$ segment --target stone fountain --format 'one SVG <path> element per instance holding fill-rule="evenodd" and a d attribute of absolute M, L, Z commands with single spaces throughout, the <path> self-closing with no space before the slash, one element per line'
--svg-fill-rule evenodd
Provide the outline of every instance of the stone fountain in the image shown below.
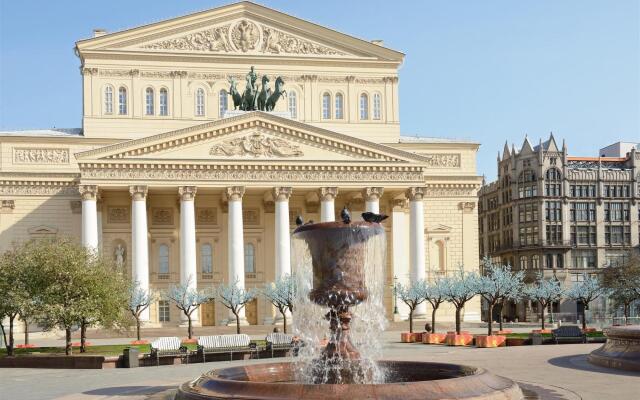
<path fill-rule="evenodd" d="M 352 399 L 482 399 L 509 400 L 524 399 L 523 393 L 516 383 L 506 378 L 494 375 L 481 368 L 452 364 L 404 361 L 379 361 L 372 359 L 362 335 L 353 341 L 352 324 L 357 316 L 367 319 L 367 311 L 384 319 L 381 312 L 383 284 L 385 233 L 383 226 L 376 222 L 354 222 L 345 221 L 301 225 L 293 233 L 293 244 L 300 262 L 295 274 L 302 277 L 297 291 L 302 295 L 296 311 L 296 321 L 304 346 L 298 361 L 248 365 L 215 370 L 179 387 L 176 399 Z M 310 326 L 326 328 L 327 343 L 323 348 L 303 331 Z M 317 310 L 316 314 L 307 312 L 312 309 Z"/>

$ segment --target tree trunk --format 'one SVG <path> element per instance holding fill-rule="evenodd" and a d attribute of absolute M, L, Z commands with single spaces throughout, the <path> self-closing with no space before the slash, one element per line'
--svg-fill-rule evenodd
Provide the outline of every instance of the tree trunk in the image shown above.
<path fill-rule="evenodd" d="M 461 331 L 461 327 L 460 314 L 462 307 L 460 307 L 456 306 L 455 319 L 455 324 L 456 334 L 458 334 L 459 335 Z"/>
<path fill-rule="evenodd" d="M 71 331 L 70 327 L 66 327 L 65 330 L 65 353 L 66 355 L 70 355 L 72 354 L 71 335 Z"/>
<path fill-rule="evenodd" d="M 10 316 L 9 319 L 9 340 L 7 348 L 7 352 L 8 356 L 13 356 L 15 355 L 14 344 L 14 332 L 13 334 L 14 322 L 15 316 Z"/>
<path fill-rule="evenodd" d="M 503 329 L 503 315 L 504 305 L 504 301 L 500 304 L 499 313 L 499 328 L 501 332 Z"/>
<path fill-rule="evenodd" d="M 431 333 L 436 333 L 435 322 L 436 324 L 436 315 L 437 307 L 433 307 L 432 310 L 431 320 L 432 328 Z"/>
<path fill-rule="evenodd" d="M 80 344 L 80 353 L 85 353 L 86 351 L 86 332 L 87 324 L 85 320 L 83 319 L 81 323 Z"/>
<path fill-rule="evenodd" d="M 286 310 L 282 312 L 283 320 L 283 333 L 286 334 L 287 332 L 287 323 Z"/>
<path fill-rule="evenodd" d="M 541 307 L 541 329 L 544 330 L 545 328 L 545 319 L 544 321 L 545 315 L 545 311 L 546 305 L 543 305 L 543 303 L 540 303 Z"/>
<path fill-rule="evenodd" d="M 240 320 L 239 315 L 238 313 L 234 313 L 234 314 L 236 318 L 236 328 L 237 334 L 240 334 Z"/>
<path fill-rule="evenodd" d="M 625 325 L 627 324 L 627 320 L 629 317 L 630 307 L 630 303 L 628 302 L 627 301 L 624 305 L 624 309 Z"/>
<path fill-rule="evenodd" d="M 140 341 L 141 339 L 141 326 L 140 315 L 136 315 L 136 332 L 137 340 Z"/>
<path fill-rule="evenodd" d="M 492 329 L 492 317 L 494 305 L 493 303 L 489 303 L 488 306 L 488 315 L 489 313 L 488 320 L 488 336 L 491 336 L 493 332 Z"/>
<path fill-rule="evenodd" d="M 188 315 L 187 313 L 188 323 L 188 339 L 192 339 L 193 333 L 192 320 L 191 313 L 189 313 Z"/>
<path fill-rule="evenodd" d="M 586 304 L 583 304 L 582 313 L 582 326 L 584 332 L 586 329 Z"/>
<path fill-rule="evenodd" d="M 25 317 L 24 322 L 24 344 L 27 345 L 29 344 L 29 326 L 28 321 Z"/>
<path fill-rule="evenodd" d="M 409 317 L 409 329 L 410 333 L 413 333 L 413 314 L 414 308 L 410 308 Z"/>

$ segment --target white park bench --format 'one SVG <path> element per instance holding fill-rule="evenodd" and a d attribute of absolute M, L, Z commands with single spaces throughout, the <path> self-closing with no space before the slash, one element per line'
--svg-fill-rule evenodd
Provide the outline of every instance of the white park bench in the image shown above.
<path fill-rule="evenodd" d="M 150 346 L 151 350 L 151 358 L 156 358 L 156 364 L 159 365 L 159 360 L 161 356 L 166 356 L 187 355 L 187 348 L 181 344 L 181 340 L 177 337 L 161 337 L 151 342 Z M 188 363 L 188 356 L 187 361 Z"/>
<path fill-rule="evenodd" d="M 290 350 L 294 345 L 293 340 L 294 338 L 292 334 L 282 333 L 278 332 L 267 334 L 266 339 L 266 346 L 267 350 L 271 350 L 272 359 L 273 358 L 275 350 Z"/>
<path fill-rule="evenodd" d="M 233 360 L 233 352 L 245 352 L 254 350 L 251 346 L 250 336 L 243 334 L 229 334 L 227 335 L 222 335 L 202 336 L 198 338 L 198 354 L 202 355 L 203 362 L 206 362 L 206 354 L 225 353 L 230 353 L 230 359 Z"/>

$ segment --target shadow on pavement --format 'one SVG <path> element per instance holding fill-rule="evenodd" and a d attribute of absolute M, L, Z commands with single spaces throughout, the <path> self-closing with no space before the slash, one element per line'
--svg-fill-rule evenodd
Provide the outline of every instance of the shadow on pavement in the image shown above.
<path fill-rule="evenodd" d="M 640 376 L 640 374 L 636 372 L 627 371 L 610 368 L 606 368 L 588 363 L 586 354 L 581 354 L 579 355 L 572 355 L 553 358 L 548 360 L 549 364 L 559 367 L 594 372 L 608 374 L 627 376 Z"/>
<path fill-rule="evenodd" d="M 167 386 L 128 386 L 110 387 L 97 389 L 83 392 L 83 394 L 101 396 L 123 396 L 121 397 L 131 396 L 150 395 L 176 388 L 176 385 L 169 385 Z"/>

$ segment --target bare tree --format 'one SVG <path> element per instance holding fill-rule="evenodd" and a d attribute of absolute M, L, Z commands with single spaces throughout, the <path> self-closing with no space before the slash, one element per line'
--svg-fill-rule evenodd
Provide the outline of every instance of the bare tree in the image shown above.
<path fill-rule="evenodd" d="M 178 309 L 180 309 L 187 318 L 188 322 L 188 338 L 192 340 L 193 332 L 192 314 L 200 307 L 201 304 L 209 301 L 213 298 L 212 294 L 205 291 L 192 288 L 188 282 L 183 284 L 174 285 L 165 293 L 164 297 L 174 303 Z"/>
<path fill-rule="evenodd" d="M 413 334 L 413 315 L 416 308 L 426 300 L 426 296 L 427 284 L 425 280 L 412 281 L 412 282 L 405 286 L 400 283 L 396 284 L 396 292 L 400 299 L 409 307 L 409 332 Z"/>
<path fill-rule="evenodd" d="M 564 294 L 564 290 L 561 286 L 559 281 L 554 277 L 548 280 L 544 279 L 543 274 L 538 274 L 536 282 L 526 287 L 524 292 L 527 297 L 533 301 L 537 301 L 540 305 L 541 321 L 541 329 L 545 330 L 545 310 L 549 305 L 561 300 Z"/>
<path fill-rule="evenodd" d="M 221 303 L 233 313 L 236 319 L 236 328 L 238 334 L 240 334 L 240 313 L 247 303 L 253 300 L 256 296 L 254 290 L 246 290 L 240 287 L 237 281 L 232 283 L 222 284 L 217 288 L 216 296 Z"/>
<path fill-rule="evenodd" d="M 274 282 L 266 285 L 264 290 L 262 292 L 265 297 L 279 310 L 283 318 L 283 329 L 284 333 L 287 333 L 287 311 L 293 313 L 294 301 L 296 294 L 296 288 L 295 281 L 291 275 L 285 275 Z"/>
<path fill-rule="evenodd" d="M 141 339 L 141 315 L 155 300 L 155 296 L 141 287 L 138 282 L 134 282 L 130 289 L 130 294 L 127 308 L 132 315 L 136 322 L 136 337 L 139 342 Z"/>

